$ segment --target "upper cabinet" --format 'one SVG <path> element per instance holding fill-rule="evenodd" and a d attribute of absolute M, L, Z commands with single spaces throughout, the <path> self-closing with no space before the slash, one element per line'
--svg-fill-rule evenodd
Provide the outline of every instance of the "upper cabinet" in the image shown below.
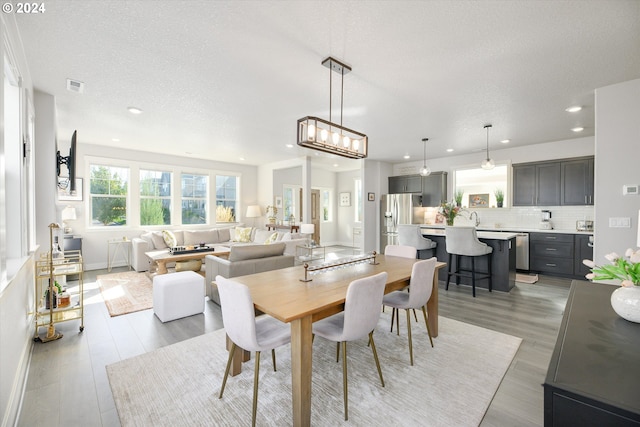
<path fill-rule="evenodd" d="M 390 194 L 406 193 L 422 193 L 422 177 L 419 175 L 403 175 L 401 176 L 393 176 L 388 178 L 388 185 Z"/>
<path fill-rule="evenodd" d="M 571 161 L 562 162 L 562 178 L 561 201 L 562 205 L 594 205 L 594 158 L 582 158 Z"/>
<path fill-rule="evenodd" d="M 519 164 L 513 165 L 513 185 L 514 193 L 513 206 L 549 206 L 572 205 L 593 205 L 593 156 L 584 158 L 568 159 L 556 161 Z"/>
<path fill-rule="evenodd" d="M 433 172 L 428 176 L 422 177 L 422 207 L 435 207 L 439 206 L 446 201 L 447 193 L 447 172 L 441 172 Z"/>

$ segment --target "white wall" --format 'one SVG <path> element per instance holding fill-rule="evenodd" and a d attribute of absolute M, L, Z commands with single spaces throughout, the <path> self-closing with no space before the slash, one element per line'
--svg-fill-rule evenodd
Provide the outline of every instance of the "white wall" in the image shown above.
<path fill-rule="evenodd" d="M 336 232 L 337 238 L 336 244 L 351 246 L 353 243 L 353 228 L 358 227 L 363 228 L 363 223 L 355 222 L 356 202 L 354 190 L 355 186 L 355 179 L 361 178 L 361 170 L 353 170 L 355 171 L 341 172 L 337 173 L 337 187 L 335 197 L 335 203 L 337 207 L 337 228 Z M 351 196 L 351 205 L 347 207 L 341 207 L 339 197 L 342 192 L 349 192 Z"/>
<path fill-rule="evenodd" d="M 4 86 L 0 85 L 0 209 L 0 242 L 1 270 L 11 272 L 2 279 L 8 281 L 0 286 L 0 426 L 9 426 L 15 424 L 24 387 L 30 352 L 33 344 L 34 318 L 29 314 L 34 308 L 34 257 L 33 253 L 13 259 L 7 260 L 5 228 L 17 225 L 6 221 L 5 203 L 17 202 L 13 200 L 5 200 L 5 144 L 21 144 L 21 138 L 9 141 L 4 139 Z M 4 67 L 5 56 L 9 57 L 22 80 L 21 89 L 24 102 L 32 102 L 33 90 L 29 70 L 27 66 L 14 16 L 10 14 L 1 14 L 0 19 L 0 32 L 2 39 L 0 46 L 0 56 Z M 19 224 L 23 231 L 34 225 L 25 220 Z M 11 151 L 19 151 L 20 147 L 11 146 Z"/>
<path fill-rule="evenodd" d="M 596 90 L 595 184 L 595 216 L 596 220 L 594 260 L 599 264 L 606 263 L 604 255 L 611 252 L 616 252 L 621 255 L 629 248 L 637 248 L 638 222 L 638 213 L 640 209 L 640 196 L 623 195 L 623 185 L 627 184 L 640 185 L 640 168 L 639 163 L 640 143 L 640 79 L 601 88 Z M 609 218 L 630 217 L 631 228 L 609 228 Z"/>

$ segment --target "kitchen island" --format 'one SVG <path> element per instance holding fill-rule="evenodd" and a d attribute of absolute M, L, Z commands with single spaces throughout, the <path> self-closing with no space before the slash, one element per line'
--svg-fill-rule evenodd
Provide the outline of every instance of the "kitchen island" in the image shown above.
<path fill-rule="evenodd" d="M 497 291 L 508 292 L 515 286 L 516 268 L 516 245 L 515 243 L 516 233 L 502 232 L 478 231 L 477 233 L 479 240 L 493 248 L 493 252 L 491 257 L 492 263 L 492 289 Z M 423 235 L 437 243 L 436 252 L 436 256 L 439 261 L 448 263 L 448 254 L 446 250 L 446 238 L 444 229 L 435 229 L 428 227 L 421 227 L 421 231 Z M 476 269 L 479 271 L 487 271 L 487 257 L 481 257 L 476 260 Z M 439 271 L 439 280 L 447 282 L 447 267 Z M 470 258 L 462 257 L 461 262 L 462 268 L 466 269 L 470 269 Z M 476 288 L 481 288 L 488 289 L 488 280 L 480 280 L 476 282 Z M 459 283 L 467 285 L 471 285 L 471 279 L 465 278 L 461 278 Z"/>

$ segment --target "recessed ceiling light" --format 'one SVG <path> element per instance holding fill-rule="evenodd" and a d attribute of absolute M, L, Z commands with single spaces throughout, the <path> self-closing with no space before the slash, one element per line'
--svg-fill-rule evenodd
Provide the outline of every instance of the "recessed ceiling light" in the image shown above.
<path fill-rule="evenodd" d="M 580 132 L 584 130 L 584 128 L 582 127 L 575 127 L 571 129 L 574 132 Z"/>
<path fill-rule="evenodd" d="M 404 155 L 403 158 L 406 159 L 410 159 L 410 155 Z"/>
<path fill-rule="evenodd" d="M 445 150 L 448 152 L 452 152 L 455 150 L 453 148 L 449 148 Z"/>
<path fill-rule="evenodd" d="M 127 109 L 130 113 L 135 114 L 140 114 L 144 111 L 139 108 L 135 107 L 128 107 Z"/>
<path fill-rule="evenodd" d="M 510 139 L 506 139 L 499 141 L 504 144 L 506 144 L 510 142 Z"/>
<path fill-rule="evenodd" d="M 286 148 L 293 148 L 293 145 L 291 144 L 286 144 Z"/>
<path fill-rule="evenodd" d="M 332 165 L 335 167 L 336 167 L 340 166 L 336 163 Z"/>
<path fill-rule="evenodd" d="M 115 142 L 120 142 L 120 139 L 118 138 L 112 138 L 112 141 Z"/>
<path fill-rule="evenodd" d="M 572 113 L 580 111 L 583 108 L 580 106 L 572 106 L 567 108 L 566 107 L 565 111 Z"/>
<path fill-rule="evenodd" d="M 243 161 L 246 159 L 243 157 L 239 157 L 239 160 Z"/>

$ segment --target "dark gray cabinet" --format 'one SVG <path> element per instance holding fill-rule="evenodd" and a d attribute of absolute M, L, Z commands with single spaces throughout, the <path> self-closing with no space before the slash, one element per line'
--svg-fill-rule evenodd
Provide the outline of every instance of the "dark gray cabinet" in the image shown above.
<path fill-rule="evenodd" d="M 562 161 L 561 166 L 562 185 L 561 194 L 561 205 L 594 205 L 594 159 L 590 157 L 588 158 L 583 158 L 570 161 Z"/>
<path fill-rule="evenodd" d="M 388 185 L 390 194 L 406 193 L 422 193 L 422 176 L 418 175 L 404 175 L 402 176 L 393 176 L 388 178 Z"/>
<path fill-rule="evenodd" d="M 536 188 L 537 194 L 536 201 L 536 205 L 541 206 L 556 206 L 560 205 L 561 173 L 561 163 L 544 163 L 536 165 Z"/>
<path fill-rule="evenodd" d="M 590 269 L 581 262 L 585 259 L 593 260 L 593 249 L 590 245 L 590 235 L 578 235 L 578 234 L 574 236 L 574 275 L 583 277 L 590 272 Z"/>
<path fill-rule="evenodd" d="M 514 206 L 555 206 L 560 205 L 560 180 L 561 168 L 559 162 L 546 162 L 542 163 L 534 163 L 530 164 L 514 165 L 513 169 L 514 189 Z"/>
<path fill-rule="evenodd" d="M 572 205 L 594 205 L 593 191 L 594 185 L 594 160 L 592 156 L 582 158 L 564 159 L 555 161 L 518 164 L 513 165 L 513 206 L 549 206 Z"/>
<path fill-rule="evenodd" d="M 530 233 L 530 270 L 535 272 L 546 273 L 562 276 L 573 276 L 574 272 L 574 234 L 546 233 Z"/>
<path fill-rule="evenodd" d="M 528 164 L 524 165 L 513 165 L 513 187 L 514 191 L 513 200 L 513 206 L 534 206 L 536 198 L 536 167 L 532 164 Z"/>
<path fill-rule="evenodd" d="M 640 329 L 637 324 L 622 319 L 611 309 L 610 296 L 617 287 L 581 281 L 573 281 L 544 384 L 544 427 L 580 426 L 584 427 L 617 426 L 640 426 L 640 366 L 637 362 L 640 351 Z"/>
<path fill-rule="evenodd" d="M 430 176 L 422 177 L 422 207 L 436 207 L 447 200 L 447 172 L 440 171 L 431 173 Z"/>

